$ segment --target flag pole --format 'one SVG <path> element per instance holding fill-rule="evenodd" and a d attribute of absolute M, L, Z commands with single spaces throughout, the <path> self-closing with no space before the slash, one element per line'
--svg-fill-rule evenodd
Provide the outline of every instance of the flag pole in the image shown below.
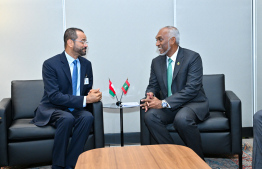
<path fill-rule="evenodd" d="M 120 102 L 121 102 L 123 94 L 123 90 L 122 92 L 122 96 L 121 94 Z"/>
<path fill-rule="evenodd" d="M 117 103 L 118 101 L 117 95 L 116 94 Z"/>

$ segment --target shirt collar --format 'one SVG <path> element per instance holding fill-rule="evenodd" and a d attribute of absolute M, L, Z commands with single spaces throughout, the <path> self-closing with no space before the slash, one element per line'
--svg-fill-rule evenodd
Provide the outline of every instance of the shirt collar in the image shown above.
<path fill-rule="evenodd" d="M 65 55 L 67 59 L 69 66 L 75 59 L 72 57 L 71 57 L 65 50 Z M 76 60 L 79 62 L 79 61 L 78 57 Z"/>
<path fill-rule="evenodd" d="M 170 57 L 173 61 L 174 63 L 176 60 L 179 49 L 179 45 L 175 53 Z M 167 55 L 166 58 L 167 56 L 167 62 L 169 58 Z"/>

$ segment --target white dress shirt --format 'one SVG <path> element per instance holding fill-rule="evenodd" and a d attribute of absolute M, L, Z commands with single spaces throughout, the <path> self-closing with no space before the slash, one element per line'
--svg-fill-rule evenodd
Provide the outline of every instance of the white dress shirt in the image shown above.
<path fill-rule="evenodd" d="M 81 65 L 79 60 L 78 58 L 76 59 L 77 61 L 78 77 L 77 81 L 77 85 L 76 96 L 80 96 L 80 80 L 81 74 L 80 69 L 81 71 Z M 70 68 L 71 76 L 72 77 L 74 65 L 73 61 L 75 60 L 75 59 L 65 52 L 66 57 Z M 86 107 L 86 96 L 84 96 L 83 105 L 83 107 Z"/>

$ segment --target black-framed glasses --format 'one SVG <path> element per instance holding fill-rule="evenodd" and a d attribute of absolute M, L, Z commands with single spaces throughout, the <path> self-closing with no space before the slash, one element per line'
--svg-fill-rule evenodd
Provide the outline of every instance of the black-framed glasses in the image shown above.
<path fill-rule="evenodd" d="M 81 42 L 84 46 L 84 44 L 88 44 L 88 41 L 82 41 L 71 39 L 74 41 Z"/>

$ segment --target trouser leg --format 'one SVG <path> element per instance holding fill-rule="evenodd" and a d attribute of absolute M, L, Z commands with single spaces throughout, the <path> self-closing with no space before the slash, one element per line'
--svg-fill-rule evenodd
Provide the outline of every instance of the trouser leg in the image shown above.
<path fill-rule="evenodd" d="M 185 144 L 187 146 L 193 150 L 194 151 L 203 159 L 204 159 L 203 151 L 202 146 L 201 138 L 199 130 L 197 126 L 197 123 L 201 122 L 200 121 L 197 117 L 193 110 L 187 107 L 182 107 L 177 113 L 174 120 L 174 125 L 179 135 Z"/>
<path fill-rule="evenodd" d="M 49 123 L 56 128 L 54 142 L 52 153 L 52 162 L 53 166 L 56 166 L 65 167 L 65 160 L 68 144 L 70 136 L 71 133 L 74 125 L 74 121 L 75 119 L 73 115 L 69 112 L 60 110 L 56 110 L 52 115 Z"/>
<path fill-rule="evenodd" d="M 84 148 L 87 138 L 88 140 L 89 133 L 92 127 L 93 121 L 93 116 L 90 112 L 83 110 L 79 111 L 75 111 L 71 114 L 73 114 L 75 118 L 75 122 L 74 129 L 71 141 L 69 146 L 68 151 L 66 158 L 66 167 L 70 167 L 73 168 L 76 164 L 78 157 L 84 150 Z"/>
<path fill-rule="evenodd" d="M 172 112 L 171 110 L 165 109 L 149 109 L 145 114 L 145 123 L 154 139 L 160 144 L 174 144 L 174 142 L 169 132 L 166 128 L 166 125 L 173 122 L 176 112 Z"/>
<path fill-rule="evenodd" d="M 253 150 L 252 161 L 252 165 L 253 169 L 260 169 L 262 166 L 262 110 L 261 110 L 256 113 L 255 112 L 253 123 L 253 136 L 254 134 L 253 141 Z"/>

